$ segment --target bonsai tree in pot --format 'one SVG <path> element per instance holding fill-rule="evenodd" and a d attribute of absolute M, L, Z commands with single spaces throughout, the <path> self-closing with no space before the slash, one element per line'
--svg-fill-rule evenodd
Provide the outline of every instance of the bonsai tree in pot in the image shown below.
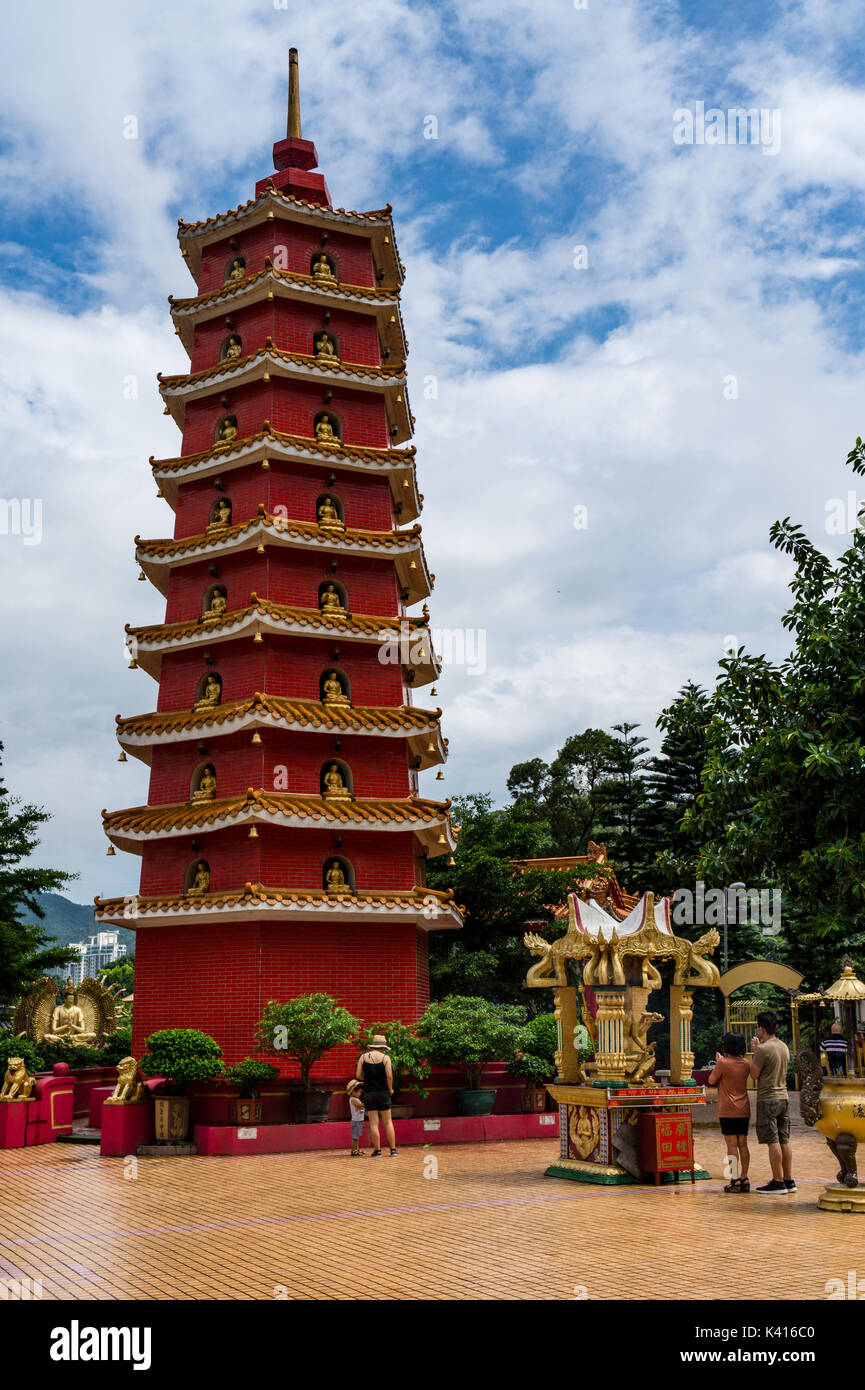
<path fill-rule="evenodd" d="M 311 1068 L 334 1048 L 351 1040 L 357 1033 L 360 1022 L 326 993 L 314 993 L 282 1002 L 269 1000 L 258 1026 L 256 1045 L 258 1051 L 295 1061 L 300 1069 L 301 1090 L 292 1095 L 292 1116 L 295 1121 L 303 1123 L 326 1121 L 333 1088 L 314 1088 L 311 1079 Z"/>
<path fill-rule="evenodd" d="M 240 1096 L 231 1100 L 233 1121 L 236 1125 L 256 1124 L 261 1120 L 262 1104 L 258 1088 L 268 1081 L 276 1080 L 280 1073 L 276 1066 L 255 1058 L 247 1057 L 237 1064 L 226 1068 L 224 1074 L 227 1080 L 240 1087 Z"/>
<path fill-rule="evenodd" d="M 558 1045 L 558 1029 L 554 1014 L 538 1014 L 529 1020 L 521 1030 L 519 1049 L 508 1066 L 509 1073 L 525 1078 L 525 1089 L 521 1095 L 521 1106 L 524 1113 L 542 1112 L 546 1106 L 546 1095 L 545 1084 L 553 1080 L 557 1073 L 555 1055 Z"/>
<path fill-rule="evenodd" d="M 199 1030 L 174 1028 L 155 1031 L 145 1040 L 146 1050 L 138 1064 L 146 1077 L 163 1077 L 165 1082 L 164 1094 L 155 1098 L 156 1140 L 168 1143 L 184 1141 L 188 1132 L 190 1103 L 186 1091 L 187 1084 L 194 1081 L 206 1082 L 223 1075 L 222 1050 L 213 1038 Z"/>
<path fill-rule="evenodd" d="M 479 1087 L 482 1071 L 491 1061 L 512 1062 L 519 1045 L 526 1010 L 518 1006 L 493 1004 L 481 998 L 454 995 L 430 1004 L 417 1026 L 418 1037 L 426 1041 L 429 1058 L 434 1064 L 459 1068 L 465 1075 L 467 1088 L 457 1093 L 457 1109 L 459 1114 L 484 1115 L 491 1113 L 495 1098 L 495 1089 Z"/>
<path fill-rule="evenodd" d="M 407 1080 L 412 1079 L 407 1092 L 424 1099 L 429 1093 L 422 1083 L 431 1073 L 427 1041 L 419 1037 L 415 1028 L 397 1019 L 384 1024 L 378 1024 L 362 1029 L 355 1040 L 360 1052 L 368 1050 L 372 1036 L 382 1034 L 387 1038 L 393 1076 L 394 1095 L 393 1118 L 410 1118 L 413 1112 L 412 1107 L 400 1099 L 405 1089 Z"/>

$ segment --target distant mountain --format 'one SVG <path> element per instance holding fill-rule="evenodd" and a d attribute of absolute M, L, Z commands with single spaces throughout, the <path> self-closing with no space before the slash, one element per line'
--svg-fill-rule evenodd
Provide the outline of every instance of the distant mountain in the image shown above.
<path fill-rule="evenodd" d="M 50 937 L 61 945 L 67 945 L 72 942 L 83 941 L 96 934 L 102 928 L 96 923 L 92 906 L 76 903 L 58 894 L 46 893 L 38 896 L 38 901 L 45 914 L 43 919 L 39 919 L 25 912 L 25 920 L 37 922 Z M 126 946 L 127 954 L 133 954 L 135 947 L 135 934 L 128 929 L 119 928 L 119 941 Z"/>

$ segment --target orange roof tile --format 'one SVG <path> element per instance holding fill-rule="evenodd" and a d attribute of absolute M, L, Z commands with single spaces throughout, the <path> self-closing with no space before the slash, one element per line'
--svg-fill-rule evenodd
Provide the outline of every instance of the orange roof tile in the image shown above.
<path fill-rule="evenodd" d="M 219 619 L 206 621 L 202 618 L 178 623 L 133 627 L 126 625 L 126 633 L 140 643 L 170 642 L 187 636 L 217 634 L 256 612 L 295 625 L 301 625 L 324 635 L 346 633 L 383 639 L 392 633 L 399 633 L 401 623 L 408 623 L 410 631 L 428 628 L 428 613 L 422 617 L 384 616 L 351 614 L 343 618 L 326 615 L 315 609 L 295 608 L 275 603 L 252 593 L 250 606 L 229 612 Z"/>
<path fill-rule="evenodd" d="M 435 728 L 440 720 L 442 710 L 428 711 L 412 706 L 386 707 L 348 707 L 276 697 L 256 692 L 251 698 L 222 705 L 213 709 L 160 712 L 125 718 L 116 717 L 118 735 L 154 735 L 207 728 L 226 723 L 244 721 L 250 716 L 261 715 L 303 728 L 377 733 L 389 730 L 420 732 Z"/>
<path fill-rule="evenodd" d="M 123 833 L 142 840 L 176 832 L 221 828 L 234 822 L 245 823 L 250 820 L 291 820 L 309 824 L 350 825 L 366 828 L 392 826 L 409 829 L 446 822 L 450 803 L 414 798 L 405 800 L 367 798 L 342 800 L 284 794 L 250 788 L 248 795 L 217 799 L 211 802 L 194 805 L 185 802 L 169 805 L 143 806 L 112 812 L 103 811 L 103 828 L 108 835 Z"/>
<path fill-rule="evenodd" d="M 197 895 L 141 896 L 103 899 L 97 896 L 94 900 L 97 913 L 127 913 L 131 903 L 136 914 L 176 909 L 205 912 L 214 908 L 229 908 L 286 905 L 316 905 L 328 910 L 337 907 L 355 909 L 359 906 L 412 907 L 422 910 L 432 901 L 444 907 L 455 908 L 452 890 L 440 891 L 420 886 L 411 891 L 351 891 L 334 895 L 323 890 L 274 888 L 248 882 L 242 890 Z"/>
<path fill-rule="evenodd" d="M 309 211 L 313 214 L 327 216 L 328 220 L 353 219 L 375 222 L 391 221 L 392 205 L 388 204 L 383 209 L 363 212 L 338 208 L 333 208 L 272 189 L 266 189 L 255 197 L 222 214 L 218 214 L 196 222 L 188 222 L 178 219 L 178 238 L 182 239 L 199 233 L 248 211 L 260 202 L 269 198 L 283 202 L 290 207 Z"/>
<path fill-rule="evenodd" d="M 336 297 L 341 293 L 386 304 L 398 301 L 398 292 L 394 290 L 360 286 L 341 281 L 335 286 L 325 285 L 314 277 L 268 265 L 265 257 L 265 269 L 238 280 L 229 281 L 218 288 L 201 295 L 181 298 L 168 297 L 172 312 L 197 308 L 244 291 L 265 277 L 270 277 L 290 285 L 311 286 L 324 293 Z"/>
<path fill-rule="evenodd" d="M 406 365 L 388 366 L 368 366 L 340 361 L 324 362 L 311 354 L 293 353 L 270 344 L 241 359 L 221 362 L 215 366 L 195 373 L 167 376 L 157 373 L 157 379 L 163 392 L 226 377 L 266 359 L 313 368 L 323 375 L 360 377 L 395 384 L 404 380 Z"/>
<path fill-rule="evenodd" d="M 295 446 L 303 451 L 320 455 L 323 461 L 330 462 L 345 457 L 388 467 L 413 467 L 416 449 L 412 444 L 404 449 L 380 449 L 343 444 L 338 450 L 320 444 L 312 437 L 291 435 L 269 428 L 253 435 L 239 438 L 230 446 L 216 446 L 200 452 L 168 459 L 156 460 L 151 455 L 150 462 L 154 472 L 167 472 L 180 469 L 208 459 L 220 460 L 243 448 L 248 448 L 274 439 L 290 447 Z"/>
<path fill-rule="evenodd" d="M 416 522 L 409 530 L 382 532 L 347 527 L 341 531 L 321 527 L 317 523 L 298 521 L 275 516 L 259 504 L 258 514 L 247 521 L 217 530 L 185 537 L 149 539 L 135 538 L 137 556 L 160 557 L 180 556 L 196 550 L 220 549 L 226 542 L 252 535 L 255 531 L 276 540 L 281 536 L 320 542 L 323 548 L 399 551 L 418 546 L 422 527 Z"/>

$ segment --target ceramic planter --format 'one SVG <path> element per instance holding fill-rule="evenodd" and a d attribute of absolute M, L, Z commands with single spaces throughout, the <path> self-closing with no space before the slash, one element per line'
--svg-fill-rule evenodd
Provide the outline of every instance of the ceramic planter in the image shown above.
<path fill-rule="evenodd" d="M 469 1116 L 486 1116 L 491 1114 L 495 1101 L 496 1089 L 479 1088 L 481 1089 L 464 1089 L 456 1092 L 456 1107 L 458 1115 Z"/>

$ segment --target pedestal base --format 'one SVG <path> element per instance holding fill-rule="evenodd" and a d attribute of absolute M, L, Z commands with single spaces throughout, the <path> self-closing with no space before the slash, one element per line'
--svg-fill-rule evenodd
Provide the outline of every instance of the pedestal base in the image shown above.
<path fill-rule="evenodd" d="M 857 1212 L 865 1214 L 865 1186 L 861 1182 L 857 1188 L 850 1188 L 837 1184 L 827 1184 L 825 1190 L 818 1198 L 818 1209 L 840 1212 Z"/>
<path fill-rule="evenodd" d="M 635 1142 L 637 1118 L 648 1113 L 674 1121 L 685 1112 L 705 1104 L 705 1090 L 696 1086 L 644 1086 L 634 1087 L 594 1082 L 589 1084 L 552 1083 L 546 1088 L 559 1107 L 560 1156 L 545 1171 L 545 1175 L 601 1185 L 632 1185 L 640 1181 Z M 668 1168 L 659 1178 L 665 1185 L 680 1180 L 682 1174 L 691 1181 L 691 1168 L 678 1166 Z M 705 1181 L 710 1175 L 706 1170 L 695 1165 L 693 1177 Z M 680 1155 L 671 1148 L 668 1161 L 675 1161 Z M 686 1160 L 684 1147 L 680 1159 Z"/>

